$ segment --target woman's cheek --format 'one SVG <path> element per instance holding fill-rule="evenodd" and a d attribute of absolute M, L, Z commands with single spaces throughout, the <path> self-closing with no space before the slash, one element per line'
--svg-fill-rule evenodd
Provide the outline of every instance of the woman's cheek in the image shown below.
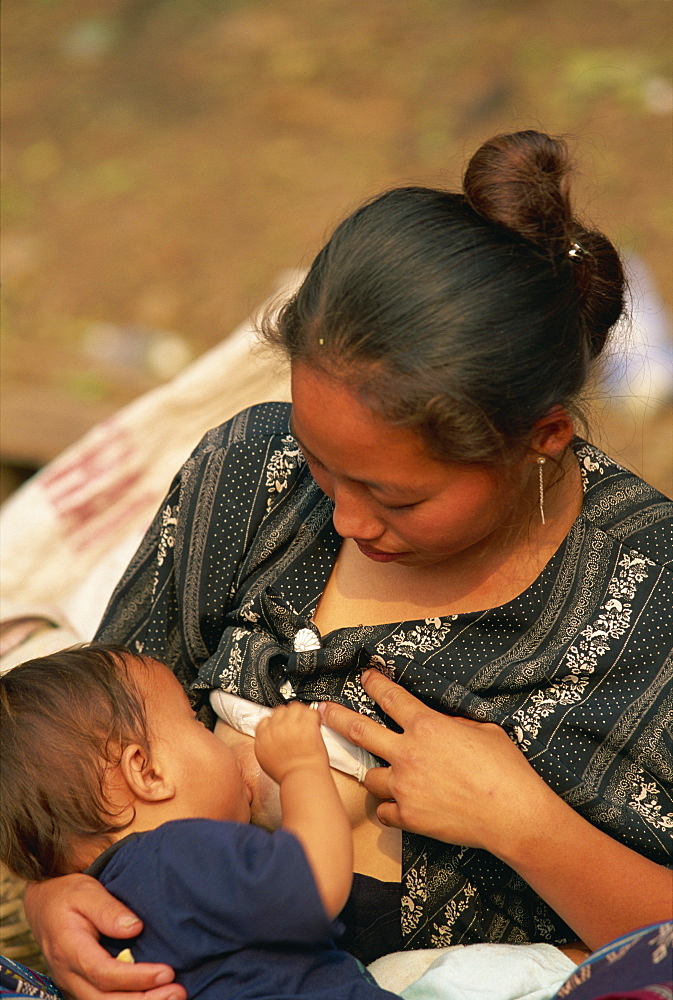
<path fill-rule="evenodd" d="M 330 476 L 324 471 L 309 462 L 309 470 L 315 482 L 322 492 L 331 499 L 334 499 L 334 491 L 332 487 Z"/>

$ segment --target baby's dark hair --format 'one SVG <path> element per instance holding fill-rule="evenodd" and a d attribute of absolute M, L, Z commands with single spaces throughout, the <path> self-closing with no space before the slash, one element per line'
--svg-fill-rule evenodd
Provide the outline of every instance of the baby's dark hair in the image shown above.
<path fill-rule="evenodd" d="M 559 405 L 581 416 L 581 394 L 592 368 L 624 306 L 625 280 L 619 256 L 607 237 L 578 221 L 569 198 L 570 157 L 565 141 L 530 130 L 493 137 L 474 154 L 465 172 L 462 193 L 419 187 L 396 188 L 369 201 L 341 223 L 315 260 L 299 290 L 278 313 L 269 312 L 261 331 L 270 343 L 282 347 L 292 363 L 302 363 L 341 380 L 369 406 L 391 423 L 417 430 L 434 456 L 446 461 L 500 463 L 516 459 L 529 445 L 533 423 Z"/>
<path fill-rule="evenodd" d="M 119 763 L 124 747 L 135 741 L 150 751 L 143 699 L 133 675 L 142 659 L 119 646 L 93 644 L 71 648 L 23 663 L 0 676 L 0 858 L 19 878 L 39 880 L 78 871 L 75 856 L 76 845 L 84 839 L 97 840 L 102 851 L 111 841 L 109 835 L 125 828 L 129 822 L 117 821 L 106 793 L 106 771 Z"/>

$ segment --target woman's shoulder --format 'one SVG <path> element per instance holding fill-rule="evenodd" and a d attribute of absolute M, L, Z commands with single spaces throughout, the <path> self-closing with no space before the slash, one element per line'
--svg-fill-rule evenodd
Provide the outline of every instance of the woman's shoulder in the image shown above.
<path fill-rule="evenodd" d="M 647 483 L 635 473 L 625 468 L 589 442 L 576 438 L 572 445 L 580 467 L 584 491 L 582 514 L 595 528 L 604 532 L 630 548 L 637 550 L 660 565 L 673 567 L 673 501 Z"/>
<path fill-rule="evenodd" d="M 243 477 L 267 476 L 267 470 L 275 465 L 286 466 L 291 463 L 288 456 L 295 455 L 294 465 L 298 465 L 300 453 L 299 448 L 291 435 L 290 426 L 291 405 L 286 402 L 263 402 L 244 409 L 221 424 L 207 431 L 183 465 L 178 475 L 183 490 L 191 482 L 201 481 L 202 477 L 219 479 L 223 473 Z"/>
<path fill-rule="evenodd" d="M 195 452 L 224 448 L 234 444 L 261 442 L 275 437 L 291 435 L 289 422 L 291 410 L 291 404 L 287 402 L 274 401 L 259 403 L 242 410 L 223 423 L 206 432 Z"/>
<path fill-rule="evenodd" d="M 222 505 L 245 518 L 248 531 L 269 513 L 280 497 L 288 496 L 305 466 L 304 457 L 290 430 L 291 404 L 284 402 L 265 402 L 247 408 L 206 433 L 178 474 L 176 482 L 181 508 L 190 512 L 189 517 L 201 522 L 210 533 L 212 518 L 222 515 Z"/>

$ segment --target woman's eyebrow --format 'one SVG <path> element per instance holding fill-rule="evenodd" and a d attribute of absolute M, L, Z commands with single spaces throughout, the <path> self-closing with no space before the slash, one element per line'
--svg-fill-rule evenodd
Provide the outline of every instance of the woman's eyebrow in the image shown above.
<path fill-rule="evenodd" d="M 292 420 L 290 416 L 289 425 L 290 433 L 297 443 L 302 451 L 306 454 L 309 455 L 317 461 L 317 457 L 306 447 L 299 436 L 296 431 Z"/>
<path fill-rule="evenodd" d="M 358 483 L 378 492 L 405 497 L 408 495 L 414 495 L 419 492 L 418 488 L 397 484 L 388 484 L 372 481 L 362 479 L 352 480 Z M 296 432 L 290 418 L 289 425 L 290 432 L 302 451 L 320 466 L 326 468 L 322 462 L 305 446 Z"/>

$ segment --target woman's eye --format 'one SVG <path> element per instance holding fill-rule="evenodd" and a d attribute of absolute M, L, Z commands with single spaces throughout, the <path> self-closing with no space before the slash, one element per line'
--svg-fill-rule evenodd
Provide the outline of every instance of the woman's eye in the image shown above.
<path fill-rule="evenodd" d="M 381 507 L 388 511 L 395 512 L 401 512 L 409 510 L 419 506 L 422 501 L 414 501 L 414 502 L 405 504 L 397 505 L 393 505 L 381 503 L 380 504 Z"/>

